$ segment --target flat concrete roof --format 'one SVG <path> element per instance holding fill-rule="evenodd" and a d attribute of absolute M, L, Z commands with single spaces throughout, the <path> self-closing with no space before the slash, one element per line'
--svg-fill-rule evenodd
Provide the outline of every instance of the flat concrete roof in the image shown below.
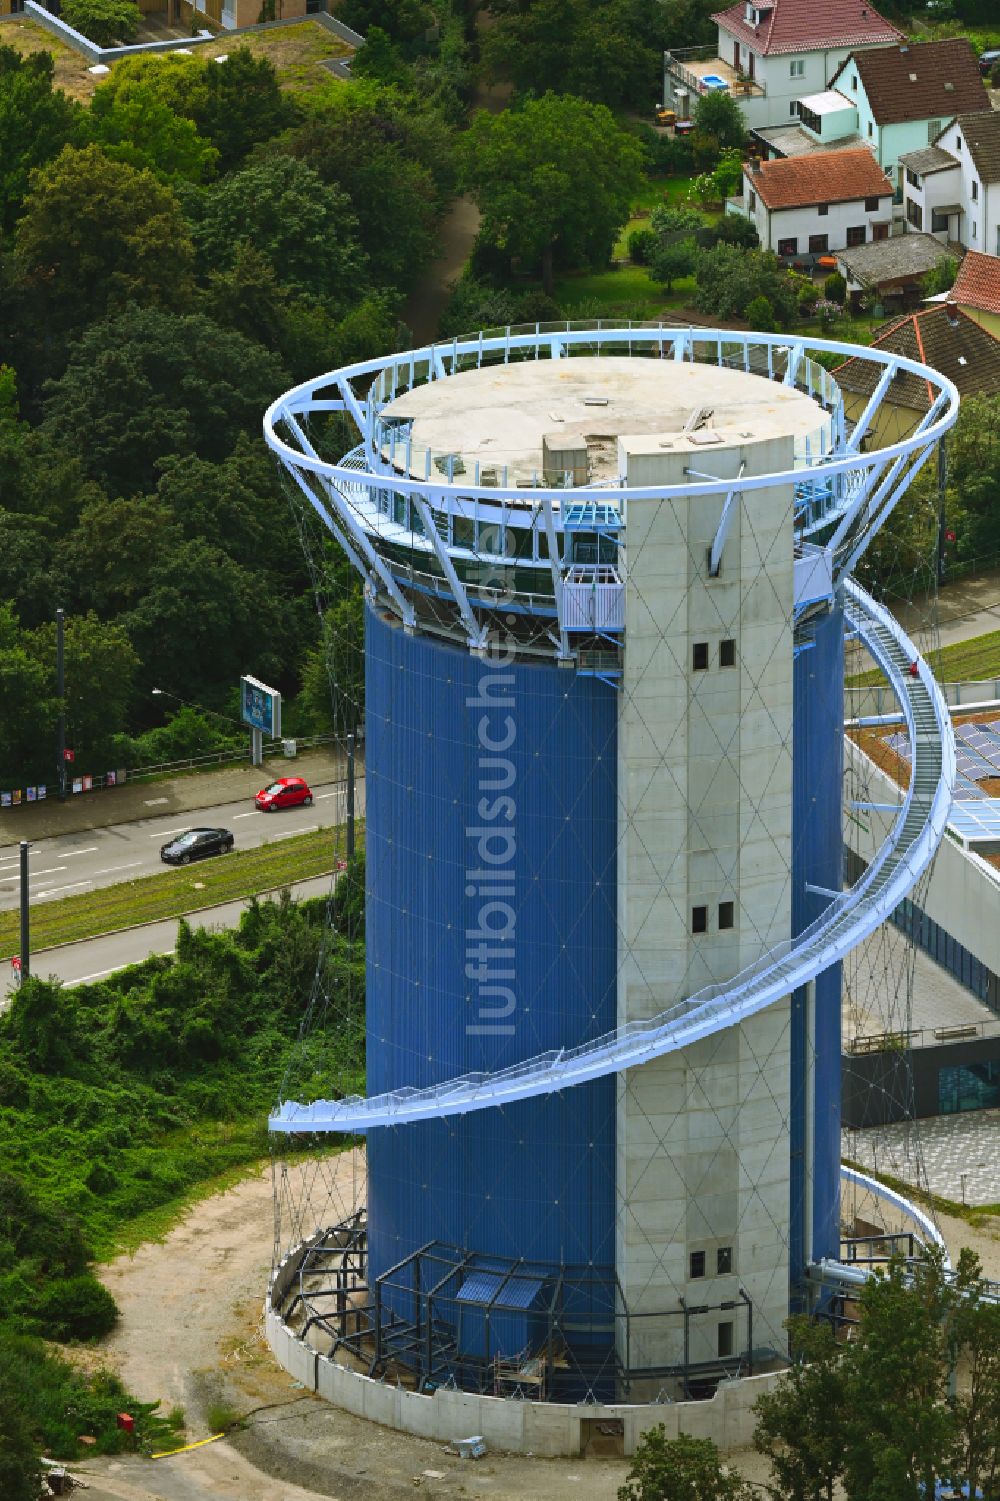
<path fill-rule="evenodd" d="M 509 479 L 529 484 L 535 471 L 541 483 L 543 438 L 551 449 L 586 442 L 591 480 L 617 478 L 617 438 L 658 436 L 691 442 L 693 452 L 704 446 L 706 432 L 715 433 L 731 446 L 784 435 L 816 435 L 827 419 L 821 406 L 807 395 L 765 377 L 706 364 L 677 363 L 671 359 L 586 356 L 489 366 L 440 379 L 405 393 L 383 409 L 383 417 L 411 421 L 411 473 L 424 477 L 427 448 L 432 451 L 432 478 L 446 473 L 445 455 L 461 456 L 466 483 L 471 483 L 473 466 L 509 468 Z M 699 408 L 704 414 L 700 431 L 687 440 L 679 438 L 687 422 Z"/>

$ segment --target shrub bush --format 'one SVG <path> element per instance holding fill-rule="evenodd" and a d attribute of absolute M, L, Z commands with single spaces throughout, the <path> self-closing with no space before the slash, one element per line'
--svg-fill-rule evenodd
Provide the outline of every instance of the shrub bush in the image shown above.
<path fill-rule="evenodd" d="M 627 252 L 628 258 L 633 264 L 645 266 L 649 264 L 658 239 L 650 228 L 642 228 L 631 232 L 627 238 Z"/>
<path fill-rule="evenodd" d="M 101 48 L 129 44 L 134 38 L 141 23 L 141 13 L 139 7 L 130 0 L 64 0 L 61 14 L 66 23 L 81 33 Z"/>
<path fill-rule="evenodd" d="M 825 298 L 842 306 L 845 304 L 847 293 L 847 281 L 840 272 L 833 272 L 824 279 L 823 292 Z"/>

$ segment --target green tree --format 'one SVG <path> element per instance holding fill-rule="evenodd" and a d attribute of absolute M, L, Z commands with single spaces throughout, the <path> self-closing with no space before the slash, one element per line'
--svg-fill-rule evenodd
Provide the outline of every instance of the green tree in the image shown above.
<path fill-rule="evenodd" d="M 127 44 L 133 41 L 141 23 L 141 12 L 134 0 L 63 0 L 61 15 L 66 22 L 98 46 L 104 48 Z"/>
<path fill-rule="evenodd" d="M 53 162 L 34 173 L 24 213 L 16 229 L 15 244 L 28 288 L 32 291 L 49 334 L 68 334 L 125 305 L 181 306 L 191 295 L 193 247 L 177 196 L 151 173 L 109 160 L 95 144 L 79 149 L 68 145 Z"/>
<path fill-rule="evenodd" d="M 124 162 L 136 169 L 149 171 L 169 182 L 202 183 L 213 175 L 218 156 L 218 149 L 200 135 L 193 121 L 178 114 L 158 94 L 152 84 L 136 84 L 128 89 L 112 90 L 106 85 L 99 86 L 92 99 L 89 117 L 91 136 L 110 159 Z"/>
<path fill-rule="evenodd" d="M 271 682 L 283 675 L 286 650 L 291 650 L 293 633 L 283 629 L 281 601 L 272 583 L 238 564 L 208 540 L 201 538 L 186 541 L 163 556 L 150 577 L 146 591 L 129 612 L 120 618 L 143 663 L 142 686 L 159 686 L 199 700 L 216 697 L 219 683 L 236 683 L 241 672 L 255 672 Z M 279 543 L 284 548 L 298 540 L 285 535 Z"/>
<path fill-rule="evenodd" d="M 353 76 L 368 78 L 383 85 L 403 84 L 407 82 L 409 70 L 401 52 L 385 31 L 378 27 L 371 27 L 366 36 L 364 44 L 358 51 L 352 61 L 351 71 Z"/>
<path fill-rule="evenodd" d="M 347 193 L 358 222 L 358 235 L 368 254 L 375 284 L 410 288 L 438 250 L 437 223 L 455 188 L 455 153 L 451 133 L 439 115 L 394 90 L 360 79 L 350 87 L 320 92 L 306 101 L 306 120 L 289 138 L 288 149 L 308 163 L 326 183 Z"/>
<path fill-rule="evenodd" d="M 642 152 L 637 140 L 619 128 L 609 110 L 572 97 L 549 93 L 515 111 L 477 114 L 464 141 L 465 176 L 484 218 L 479 236 L 530 271 L 540 271 L 545 292 L 553 294 L 555 265 L 605 265 L 642 180 Z"/>
<path fill-rule="evenodd" d="M 766 296 L 758 294 L 750 301 L 745 311 L 745 317 L 751 328 L 760 332 L 771 333 L 778 331 L 773 308 L 770 301 Z"/>
<path fill-rule="evenodd" d="M 23 1372 L 11 1361 L 4 1359 L 5 1350 L 0 1349 L 0 1492 L 7 1501 L 36 1501 L 41 1492 L 42 1478 L 39 1449 L 32 1436 L 29 1419 L 24 1405 Z"/>
<path fill-rule="evenodd" d="M 742 154 L 747 142 L 747 131 L 745 118 L 739 105 L 729 92 L 724 90 L 711 90 L 700 96 L 693 115 L 696 131 L 703 137 L 710 138 L 717 143 L 716 151 L 733 149 Z"/>
<path fill-rule="evenodd" d="M 663 48 L 651 40 L 649 21 L 655 17 L 655 7 L 641 7 L 615 0 L 595 4 L 592 0 L 535 0 L 529 5 L 495 7 L 496 23 L 483 34 L 481 47 L 488 78 L 508 78 L 520 92 L 542 94 L 548 90 L 574 95 L 615 108 L 652 104 L 658 85 L 658 65 Z"/>
<path fill-rule="evenodd" d="M 67 744 L 74 748 L 81 770 L 99 772 L 115 764 L 114 743 L 125 727 L 138 658 L 126 632 L 120 624 L 101 622 L 94 613 L 67 616 L 65 624 L 65 703 Z M 50 620 L 25 635 L 25 646 L 46 675 L 47 699 L 55 693 L 56 627 Z"/>
<path fill-rule="evenodd" d="M 952 1321 L 956 1302 L 956 1292 L 944 1281 L 940 1252 L 926 1251 L 926 1260 L 908 1265 L 899 1257 L 890 1262 L 886 1274 L 875 1276 L 864 1285 L 859 1298 L 861 1337 L 845 1351 L 845 1380 L 849 1396 L 844 1444 L 844 1483 L 849 1501 L 919 1501 L 920 1496 L 934 1496 L 936 1479 L 945 1474 L 956 1436 L 954 1418 L 946 1401 L 953 1361 Z"/>
<path fill-rule="evenodd" d="M 60 568 L 72 585 L 76 599 L 99 612 L 105 618 L 130 607 L 145 590 L 151 573 L 163 552 L 179 544 L 183 531 L 170 508 L 154 497 L 139 496 L 129 499 L 100 497 L 82 510 L 76 529 L 63 538 L 56 549 Z"/>
<path fill-rule="evenodd" d="M 699 256 L 695 272 L 697 287 L 695 302 L 699 310 L 727 319 L 745 316 L 748 307 L 756 296 L 767 297 L 780 328 L 788 328 L 795 322 L 798 310 L 794 284 L 779 268 L 776 256 L 768 251 L 743 249 L 725 244 L 719 244 Z"/>
<path fill-rule="evenodd" d="M 84 118 L 82 108 L 53 85 L 54 61 L 50 52 L 42 50 L 23 56 L 15 48 L 0 45 L 0 139 L 4 144 L 0 159 L 0 231 L 11 232 L 27 193 L 30 173 L 56 157 L 65 145 L 74 144 L 81 138 Z"/>
<path fill-rule="evenodd" d="M 227 174 L 245 160 L 256 146 L 272 139 L 294 122 L 296 112 L 293 103 L 281 89 L 274 64 L 264 56 L 257 56 L 246 45 L 238 45 L 223 63 L 205 62 L 207 89 L 193 117 L 200 131 L 219 152 L 219 170 Z"/>
<path fill-rule="evenodd" d="M 287 374 L 273 354 L 235 332 L 223 330 L 200 314 L 181 316 L 153 308 L 139 308 L 91 326 L 71 350 L 66 372 L 47 388 L 44 431 L 56 442 L 79 454 L 85 471 L 113 493 L 127 495 L 152 490 L 164 460 L 171 455 L 190 453 L 220 461 L 232 450 L 241 432 L 257 429 L 264 408 L 287 384 Z"/>
<path fill-rule="evenodd" d="M 954 284 L 959 268 L 959 261 L 952 255 L 944 254 L 938 258 L 936 265 L 925 276 L 922 283 L 922 293 L 925 298 L 933 297 L 951 289 Z"/>
<path fill-rule="evenodd" d="M 618 1491 L 618 1501 L 751 1501 L 753 1493 L 736 1472 L 722 1465 L 716 1445 L 710 1440 L 681 1435 L 671 1441 L 666 1438 L 664 1425 L 660 1424 L 644 1434 L 638 1445 L 626 1482 Z"/>
<path fill-rule="evenodd" d="M 842 1352 L 829 1325 L 799 1318 L 789 1321 L 790 1341 L 796 1358 L 777 1386 L 759 1398 L 754 1409 L 757 1420 L 753 1446 L 771 1461 L 771 1482 L 767 1488 L 774 1501 L 834 1501 L 836 1487 L 843 1470 L 847 1415 L 847 1396 Z"/>
<path fill-rule="evenodd" d="M 363 599 L 359 581 L 345 574 L 341 580 L 337 594 L 324 612 L 322 637 L 318 646 L 307 654 L 303 664 L 300 702 L 307 715 L 312 733 L 353 733 L 364 718 L 364 620 Z"/>
<path fill-rule="evenodd" d="M 695 265 L 696 249 L 693 239 L 666 243 L 657 243 L 650 258 L 650 272 L 654 280 L 663 285 L 667 294 L 672 291 L 674 281 L 691 275 Z"/>
<path fill-rule="evenodd" d="M 1000 551 L 1000 397 L 976 395 L 963 400 L 956 425 L 949 436 L 946 506 L 948 522 L 958 535 L 957 551 L 960 559 L 988 555 Z"/>
<path fill-rule="evenodd" d="M 220 269 L 231 266 L 239 245 L 251 245 L 270 265 L 277 282 L 294 292 L 316 294 L 341 307 L 364 291 L 367 278 L 357 237 L 357 224 L 345 193 L 324 183 L 306 162 L 283 154 L 255 160 L 224 178 L 209 194 L 194 234 L 203 266 Z"/>
<path fill-rule="evenodd" d="M 0 717 L 0 786 L 7 789 L 49 779 L 45 772 L 54 764 L 57 705 L 49 672 L 33 652 L 10 604 L 0 600 L 0 699 L 6 710 Z"/>

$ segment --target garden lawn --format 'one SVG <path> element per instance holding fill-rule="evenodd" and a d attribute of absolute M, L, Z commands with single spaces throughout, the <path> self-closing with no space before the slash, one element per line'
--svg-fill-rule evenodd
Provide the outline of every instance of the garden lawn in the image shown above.
<path fill-rule="evenodd" d="M 5 21 L 0 29 L 0 43 L 11 47 L 26 56 L 38 51 L 48 51 L 54 59 L 54 84 L 72 98 L 83 103 L 89 103 L 98 80 L 88 72 L 88 60 L 81 54 L 25 16 L 18 16 Z"/>
<path fill-rule="evenodd" d="M 297 24 L 257 33 L 241 34 L 235 43 L 224 36 L 217 42 L 195 49 L 197 55 L 211 57 L 232 52 L 234 45 L 247 47 L 257 56 L 264 55 L 275 66 L 280 86 L 288 92 L 308 90 L 329 82 L 335 77 L 322 64 L 327 60 L 351 57 L 355 49 L 312 18 Z"/>

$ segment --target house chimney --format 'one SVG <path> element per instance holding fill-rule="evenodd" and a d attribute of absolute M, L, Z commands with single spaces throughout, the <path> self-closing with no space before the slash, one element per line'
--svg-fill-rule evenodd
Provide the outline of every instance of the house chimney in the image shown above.
<path fill-rule="evenodd" d="M 753 157 L 750 163 L 752 172 L 758 175 L 761 171 L 761 162 L 759 158 Z"/>
<path fill-rule="evenodd" d="M 949 322 L 952 327 L 957 327 L 959 323 L 958 308 L 957 304 L 954 299 L 950 298 L 945 303 L 946 312 Z"/>

